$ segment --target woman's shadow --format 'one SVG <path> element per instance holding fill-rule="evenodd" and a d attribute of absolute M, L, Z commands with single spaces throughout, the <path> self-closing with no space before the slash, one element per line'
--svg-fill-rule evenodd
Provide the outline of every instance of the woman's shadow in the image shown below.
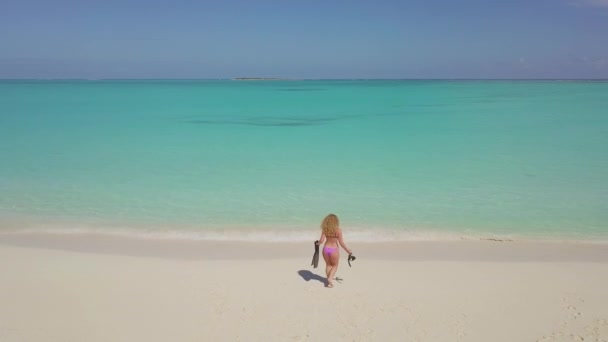
<path fill-rule="evenodd" d="M 311 272 L 307 270 L 301 270 L 297 273 L 306 281 L 315 280 L 325 284 L 327 283 L 327 279 Z"/>

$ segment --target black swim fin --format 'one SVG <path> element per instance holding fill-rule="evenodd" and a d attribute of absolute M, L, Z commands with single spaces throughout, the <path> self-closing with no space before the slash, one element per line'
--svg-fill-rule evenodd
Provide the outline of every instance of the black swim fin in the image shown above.
<path fill-rule="evenodd" d="M 312 266 L 315 268 L 319 267 L 318 266 L 319 258 L 319 242 L 318 240 L 314 242 L 315 251 L 314 252 L 311 265 Z"/>
<path fill-rule="evenodd" d="M 356 259 L 356 257 L 354 255 L 350 254 L 349 253 L 348 260 L 349 267 L 353 267 L 351 265 L 351 261 L 357 260 Z"/>

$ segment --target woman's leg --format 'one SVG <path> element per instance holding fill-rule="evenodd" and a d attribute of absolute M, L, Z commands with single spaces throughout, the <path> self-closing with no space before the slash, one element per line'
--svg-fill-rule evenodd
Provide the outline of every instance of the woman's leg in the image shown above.
<path fill-rule="evenodd" d="M 335 250 L 337 251 L 333 253 L 328 258 L 332 267 L 331 268 L 327 277 L 328 281 L 328 287 L 333 287 L 333 283 L 332 280 L 334 277 L 336 272 L 337 272 L 339 261 L 339 251 Z"/>
<path fill-rule="evenodd" d="M 324 250 L 322 254 L 326 265 L 326 276 L 328 280 L 328 281 L 326 284 L 328 287 L 329 283 L 329 275 L 332 268 L 330 257 Z"/>

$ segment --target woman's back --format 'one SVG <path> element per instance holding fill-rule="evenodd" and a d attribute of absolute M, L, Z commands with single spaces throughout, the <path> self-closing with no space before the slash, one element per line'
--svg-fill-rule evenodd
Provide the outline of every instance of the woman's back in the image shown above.
<path fill-rule="evenodd" d="M 326 235 L 325 237 L 326 239 L 325 246 L 332 247 L 338 247 L 339 241 L 339 237 L 341 233 L 340 230 L 338 230 L 333 234 L 335 235 Z"/>

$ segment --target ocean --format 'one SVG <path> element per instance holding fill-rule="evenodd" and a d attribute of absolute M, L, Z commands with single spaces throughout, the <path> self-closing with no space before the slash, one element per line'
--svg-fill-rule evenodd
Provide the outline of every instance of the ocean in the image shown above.
<path fill-rule="evenodd" d="M 355 240 L 459 239 L 474 238 L 550 239 L 608 239 L 608 81 L 472 81 L 410 80 L 283 80 L 261 81 L 219 80 L 81 80 L 0 81 L 0 232 L 106 233 L 165 238 L 284 241 L 317 239 L 321 219 L 330 212 L 339 215 L 346 237 Z"/>

